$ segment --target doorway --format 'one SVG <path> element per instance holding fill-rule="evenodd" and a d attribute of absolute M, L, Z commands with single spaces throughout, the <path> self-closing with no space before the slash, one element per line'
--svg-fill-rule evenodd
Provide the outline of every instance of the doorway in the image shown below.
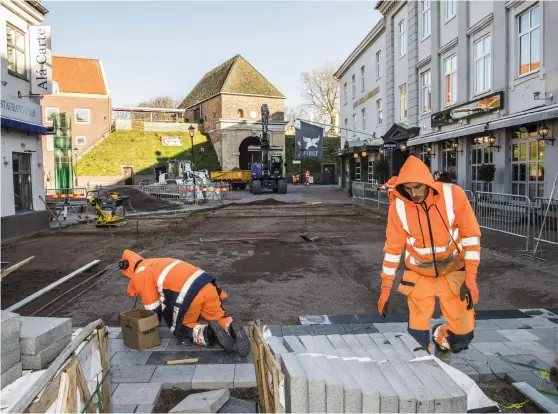
<path fill-rule="evenodd" d="M 407 159 L 409 155 L 409 151 L 404 151 L 404 152 L 399 149 L 397 149 L 392 151 L 391 164 L 391 176 L 395 176 L 399 175 L 400 170 Z"/>
<path fill-rule="evenodd" d="M 248 149 L 249 146 L 257 145 L 261 145 L 260 139 L 257 137 L 251 136 L 244 139 L 241 143 L 239 147 L 239 166 L 241 170 L 250 170 L 251 163 L 256 162 L 261 162 L 261 152 L 249 152 Z"/>
<path fill-rule="evenodd" d="M 336 165 L 334 164 L 323 164 L 322 167 L 322 183 L 328 185 L 335 184 L 336 170 Z"/>
<path fill-rule="evenodd" d="M 124 183 L 126 185 L 134 185 L 134 172 L 132 167 L 123 167 Z"/>

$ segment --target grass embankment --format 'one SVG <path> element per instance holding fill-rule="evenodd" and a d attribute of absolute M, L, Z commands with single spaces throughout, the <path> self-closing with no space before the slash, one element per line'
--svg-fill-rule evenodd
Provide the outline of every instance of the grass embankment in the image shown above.
<path fill-rule="evenodd" d="M 104 141 L 92 149 L 77 162 L 77 170 L 80 176 L 117 176 L 122 174 L 121 166 L 133 166 L 135 174 L 153 174 L 152 168 L 159 164 L 165 164 L 168 159 L 191 160 L 191 140 L 187 132 L 159 132 L 137 131 L 116 131 L 108 136 Z M 220 169 L 218 159 L 208 136 L 196 132 L 194 139 L 194 146 L 196 169 L 206 169 L 213 171 Z M 165 136 L 181 136 L 182 146 L 163 146 L 160 139 Z"/>

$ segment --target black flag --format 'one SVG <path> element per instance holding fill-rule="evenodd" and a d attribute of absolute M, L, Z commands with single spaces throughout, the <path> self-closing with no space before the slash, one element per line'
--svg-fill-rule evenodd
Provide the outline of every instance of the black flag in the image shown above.
<path fill-rule="evenodd" d="M 300 129 L 295 129 L 295 159 L 321 159 L 323 154 L 323 128 L 301 121 L 300 122 Z"/>

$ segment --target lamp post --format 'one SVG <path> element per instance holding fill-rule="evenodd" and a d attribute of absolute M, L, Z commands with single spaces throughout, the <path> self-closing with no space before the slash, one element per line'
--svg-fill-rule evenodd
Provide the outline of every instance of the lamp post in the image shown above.
<path fill-rule="evenodd" d="M 194 184 L 194 205 L 198 204 L 197 203 L 196 196 L 196 185 L 195 166 L 194 168 L 195 160 L 194 143 L 193 139 L 195 134 L 195 129 L 191 124 L 188 130 L 191 140 L 192 161 L 193 186 Z"/>
<path fill-rule="evenodd" d="M 77 166 L 77 160 L 78 148 L 76 147 L 73 149 L 74 153 L 74 159 L 75 164 L 74 173 L 75 186 L 77 189 L 78 183 Z"/>

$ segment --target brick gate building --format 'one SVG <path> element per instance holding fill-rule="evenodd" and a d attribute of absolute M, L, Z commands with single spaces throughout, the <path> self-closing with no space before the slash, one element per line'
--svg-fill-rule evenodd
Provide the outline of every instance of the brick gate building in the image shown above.
<path fill-rule="evenodd" d="M 285 137 L 286 123 L 284 119 L 284 95 L 240 55 L 236 55 L 221 65 L 206 73 L 181 104 L 180 108 L 185 109 L 185 122 L 198 123 L 201 130 L 209 135 L 218 157 L 222 169 L 226 171 L 235 168 L 248 169 L 253 155 L 246 150 L 249 145 L 259 145 L 262 133 L 261 114 L 261 104 L 267 104 L 269 111 L 269 123 L 268 130 L 271 145 L 285 146 Z"/>

